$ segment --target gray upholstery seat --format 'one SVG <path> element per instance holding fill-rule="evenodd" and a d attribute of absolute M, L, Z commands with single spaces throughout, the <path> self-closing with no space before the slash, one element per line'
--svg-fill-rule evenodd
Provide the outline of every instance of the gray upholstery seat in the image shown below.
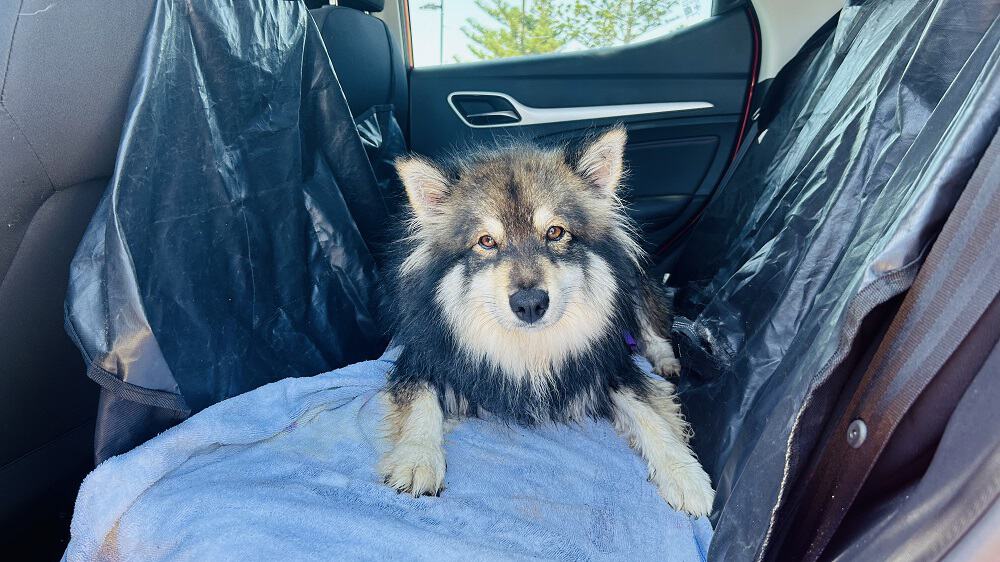
<path fill-rule="evenodd" d="M 111 173 L 138 56 L 152 6 L 152 0 L 121 2 L 86 0 L 59 3 L 25 0 L 0 2 L 0 402 L 0 526 L 9 531 L 14 520 L 23 521 L 51 506 L 40 500 L 59 497 L 52 491 L 64 486 L 71 500 L 80 477 L 90 468 L 98 387 L 86 377 L 81 356 L 63 328 L 63 304 L 71 259 Z"/>

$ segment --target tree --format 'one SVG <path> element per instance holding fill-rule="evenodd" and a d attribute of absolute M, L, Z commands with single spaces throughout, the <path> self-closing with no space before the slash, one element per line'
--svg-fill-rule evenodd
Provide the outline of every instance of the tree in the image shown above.
<path fill-rule="evenodd" d="M 561 36 L 558 29 L 560 23 L 557 19 L 557 8 L 555 0 L 534 0 L 527 9 L 523 1 L 520 6 L 513 5 L 506 0 L 475 0 L 476 6 L 492 19 L 498 27 L 488 26 L 472 18 L 467 19 L 462 31 L 470 41 L 469 50 L 477 59 L 491 59 L 522 55 L 547 53 L 556 51 L 567 42 Z"/>
<path fill-rule="evenodd" d="M 560 12 L 560 35 L 568 41 L 576 41 L 588 48 L 593 48 L 630 43 L 647 32 L 661 26 L 681 14 L 679 1 L 647 0 L 575 0 L 572 4 L 563 6 Z"/>
<path fill-rule="evenodd" d="M 510 0 L 476 0 L 476 4 L 493 22 L 488 25 L 469 17 L 462 29 L 469 41 L 469 50 L 477 59 L 489 59 L 555 52 L 572 42 L 587 48 L 593 48 L 630 43 L 649 31 L 664 25 L 682 14 L 678 0 L 537 0 L 514 2 Z"/>

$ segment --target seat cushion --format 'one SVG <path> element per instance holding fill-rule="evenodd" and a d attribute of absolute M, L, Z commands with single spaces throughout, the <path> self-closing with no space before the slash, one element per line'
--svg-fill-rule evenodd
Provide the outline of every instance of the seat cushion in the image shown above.
<path fill-rule="evenodd" d="M 35 518 L 53 519 L 53 510 L 71 508 L 72 496 L 60 496 L 55 489 L 80 477 L 90 466 L 98 387 L 86 377 L 82 357 L 64 330 L 63 308 L 72 257 L 111 174 L 134 73 L 153 0 L 119 3 L 106 0 L 56 2 L 28 0 L 0 3 L 0 398 L 0 483 L 0 523 L 9 530 L 8 522 L 26 525 Z M 66 506 L 52 506 L 55 497 Z"/>
<path fill-rule="evenodd" d="M 706 518 L 693 519 L 670 508 L 650 482 L 646 465 L 606 420 L 531 428 L 511 427 L 488 420 L 466 420 L 446 437 L 447 472 L 442 496 L 415 498 L 386 486 L 375 469 L 387 443 L 380 437 L 384 406 L 378 395 L 396 354 L 392 349 L 384 357 L 311 378 L 290 378 L 222 402 L 173 428 L 139 448 L 102 464 L 84 481 L 73 523 L 74 535 L 66 553 L 69 560 L 85 560 L 108 555 L 117 560 L 241 560 L 251 551 L 256 559 L 315 560 L 341 559 L 430 560 L 638 560 L 701 561 L 712 531 Z"/>

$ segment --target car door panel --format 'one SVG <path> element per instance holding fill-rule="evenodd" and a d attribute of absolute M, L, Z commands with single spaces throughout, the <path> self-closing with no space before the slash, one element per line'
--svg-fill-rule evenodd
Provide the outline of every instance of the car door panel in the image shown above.
<path fill-rule="evenodd" d="M 753 34 L 747 12 L 735 9 L 669 35 L 625 46 L 570 53 L 539 55 L 481 62 L 417 68 L 410 71 L 411 147 L 418 152 L 436 157 L 462 145 L 510 136 L 531 138 L 550 143 L 578 140 L 596 127 L 625 123 L 630 139 L 626 152 L 630 173 L 626 198 L 633 216 L 642 226 L 647 243 L 651 250 L 670 238 L 696 213 L 723 174 L 745 114 L 747 86 L 751 75 Z M 473 115 L 472 124 L 460 114 Z"/>

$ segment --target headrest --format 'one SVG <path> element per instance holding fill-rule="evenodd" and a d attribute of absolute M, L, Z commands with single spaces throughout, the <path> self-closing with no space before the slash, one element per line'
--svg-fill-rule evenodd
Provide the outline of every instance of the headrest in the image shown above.
<path fill-rule="evenodd" d="M 353 8 L 359 10 L 370 12 L 379 12 L 383 10 L 385 4 L 384 0 L 338 0 L 337 5 Z"/>

